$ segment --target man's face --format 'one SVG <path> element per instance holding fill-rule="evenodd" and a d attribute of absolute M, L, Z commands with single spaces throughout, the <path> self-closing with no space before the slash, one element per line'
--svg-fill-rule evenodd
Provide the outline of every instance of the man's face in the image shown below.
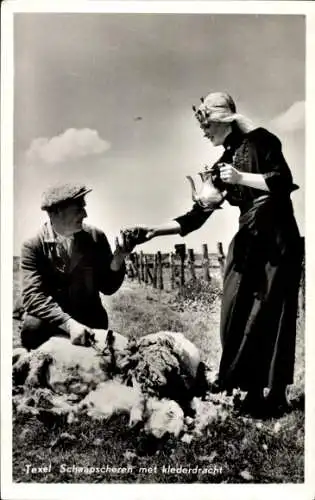
<path fill-rule="evenodd" d="M 85 208 L 85 202 L 83 198 L 80 198 L 71 202 L 58 210 L 58 224 L 62 230 L 63 234 L 68 235 L 81 231 L 82 227 L 83 220 L 87 215 Z"/>

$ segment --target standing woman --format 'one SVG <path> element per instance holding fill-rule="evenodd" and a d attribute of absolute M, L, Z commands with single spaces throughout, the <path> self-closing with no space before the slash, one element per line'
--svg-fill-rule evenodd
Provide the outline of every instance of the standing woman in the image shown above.
<path fill-rule="evenodd" d="M 225 199 L 240 210 L 239 229 L 229 246 L 224 279 L 220 329 L 222 346 L 222 352 L 216 385 L 218 391 L 239 388 L 247 393 L 243 405 L 244 412 L 258 415 L 262 412 L 269 415 L 277 415 L 287 406 L 286 386 L 293 383 L 295 352 L 297 306 L 301 261 L 301 241 L 289 194 L 298 187 L 293 184 L 291 172 L 282 153 L 280 140 L 264 128 L 254 128 L 245 117 L 237 113 L 233 99 L 227 93 L 215 92 L 203 99 L 199 108 L 193 108 L 202 130 L 214 146 L 223 146 L 225 151 L 217 163 L 220 169 L 220 175 L 215 182 L 215 186 L 226 193 Z M 172 234 L 186 235 L 202 226 L 215 209 L 204 209 L 197 201 L 189 212 L 165 224 L 147 228 L 147 240 L 157 236 Z M 269 388 L 268 396 L 264 398 L 265 387 Z"/>

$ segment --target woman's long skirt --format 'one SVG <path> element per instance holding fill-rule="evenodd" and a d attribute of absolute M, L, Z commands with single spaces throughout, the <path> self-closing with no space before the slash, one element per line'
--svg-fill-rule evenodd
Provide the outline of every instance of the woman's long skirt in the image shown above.
<path fill-rule="evenodd" d="M 280 388 L 293 383 L 295 352 L 297 307 L 302 255 L 301 239 L 293 214 L 291 201 L 288 205 L 279 209 L 267 203 L 258 204 L 241 216 L 239 230 L 229 246 L 224 281 L 221 314 L 221 331 L 222 353 L 219 372 L 219 381 L 223 389 L 230 389 L 238 387 L 245 391 L 262 387 Z"/>

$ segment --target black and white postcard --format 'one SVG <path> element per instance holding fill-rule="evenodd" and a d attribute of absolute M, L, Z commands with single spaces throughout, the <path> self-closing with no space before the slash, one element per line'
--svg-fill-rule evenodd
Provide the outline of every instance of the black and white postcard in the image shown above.
<path fill-rule="evenodd" d="M 2 3 L 1 85 L 1 306 L 1 437 L 2 495 L 5 500 L 83 498 L 156 498 L 175 496 L 221 499 L 314 499 L 314 308 L 313 276 L 314 234 L 313 213 L 314 161 L 315 10 L 312 2 L 256 1 L 54 1 L 14 1 Z"/>

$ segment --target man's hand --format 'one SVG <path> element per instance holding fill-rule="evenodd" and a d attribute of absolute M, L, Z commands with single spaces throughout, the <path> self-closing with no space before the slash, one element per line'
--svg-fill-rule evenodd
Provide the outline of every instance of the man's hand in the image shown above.
<path fill-rule="evenodd" d="M 135 245 L 134 239 L 132 238 L 132 234 L 127 231 L 129 230 L 121 230 L 119 235 L 115 238 L 115 254 L 118 254 L 123 256 L 124 257 L 131 253 Z"/>
<path fill-rule="evenodd" d="M 93 337 L 93 330 L 71 318 L 62 326 L 64 330 L 68 332 L 70 337 L 71 343 L 75 345 L 87 346 L 91 346 L 91 340 Z"/>
<path fill-rule="evenodd" d="M 125 237 L 124 231 L 120 231 L 119 236 L 115 238 L 115 248 L 112 260 L 110 267 L 112 271 L 119 271 L 123 265 L 125 261 L 125 257 L 132 251 L 135 245 L 129 240 Z"/>
<path fill-rule="evenodd" d="M 147 227 L 143 227 L 137 226 L 138 227 L 126 228 L 121 230 L 119 236 L 115 238 L 115 255 L 119 254 L 125 257 L 132 252 L 135 246 L 143 243 L 147 241 L 153 237 L 153 230 Z"/>
<path fill-rule="evenodd" d="M 110 268 L 114 271 L 120 270 L 126 256 L 132 252 L 135 246 L 150 240 L 156 234 L 153 234 L 154 230 L 150 228 L 138 226 L 137 227 L 129 228 L 120 231 L 120 235 L 115 238 L 115 249 Z"/>
<path fill-rule="evenodd" d="M 120 236 L 116 240 L 116 245 L 120 248 L 123 253 L 127 254 L 131 252 L 135 246 L 143 243 L 149 240 L 148 234 L 151 230 L 147 227 L 138 226 L 136 227 L 126 228 L 120 231 Z"/>
<path fill-rule="evenodd" d="M 139 226 L 141 225 L 129 228 L 124 228 L 121 232 L 122 238 L 123 236 L 124 243 L 129 252 L 132 251 L 135 246 L 142 244 L 148 241 L 154 237 L 154 229 L 147 226 Z"/>

